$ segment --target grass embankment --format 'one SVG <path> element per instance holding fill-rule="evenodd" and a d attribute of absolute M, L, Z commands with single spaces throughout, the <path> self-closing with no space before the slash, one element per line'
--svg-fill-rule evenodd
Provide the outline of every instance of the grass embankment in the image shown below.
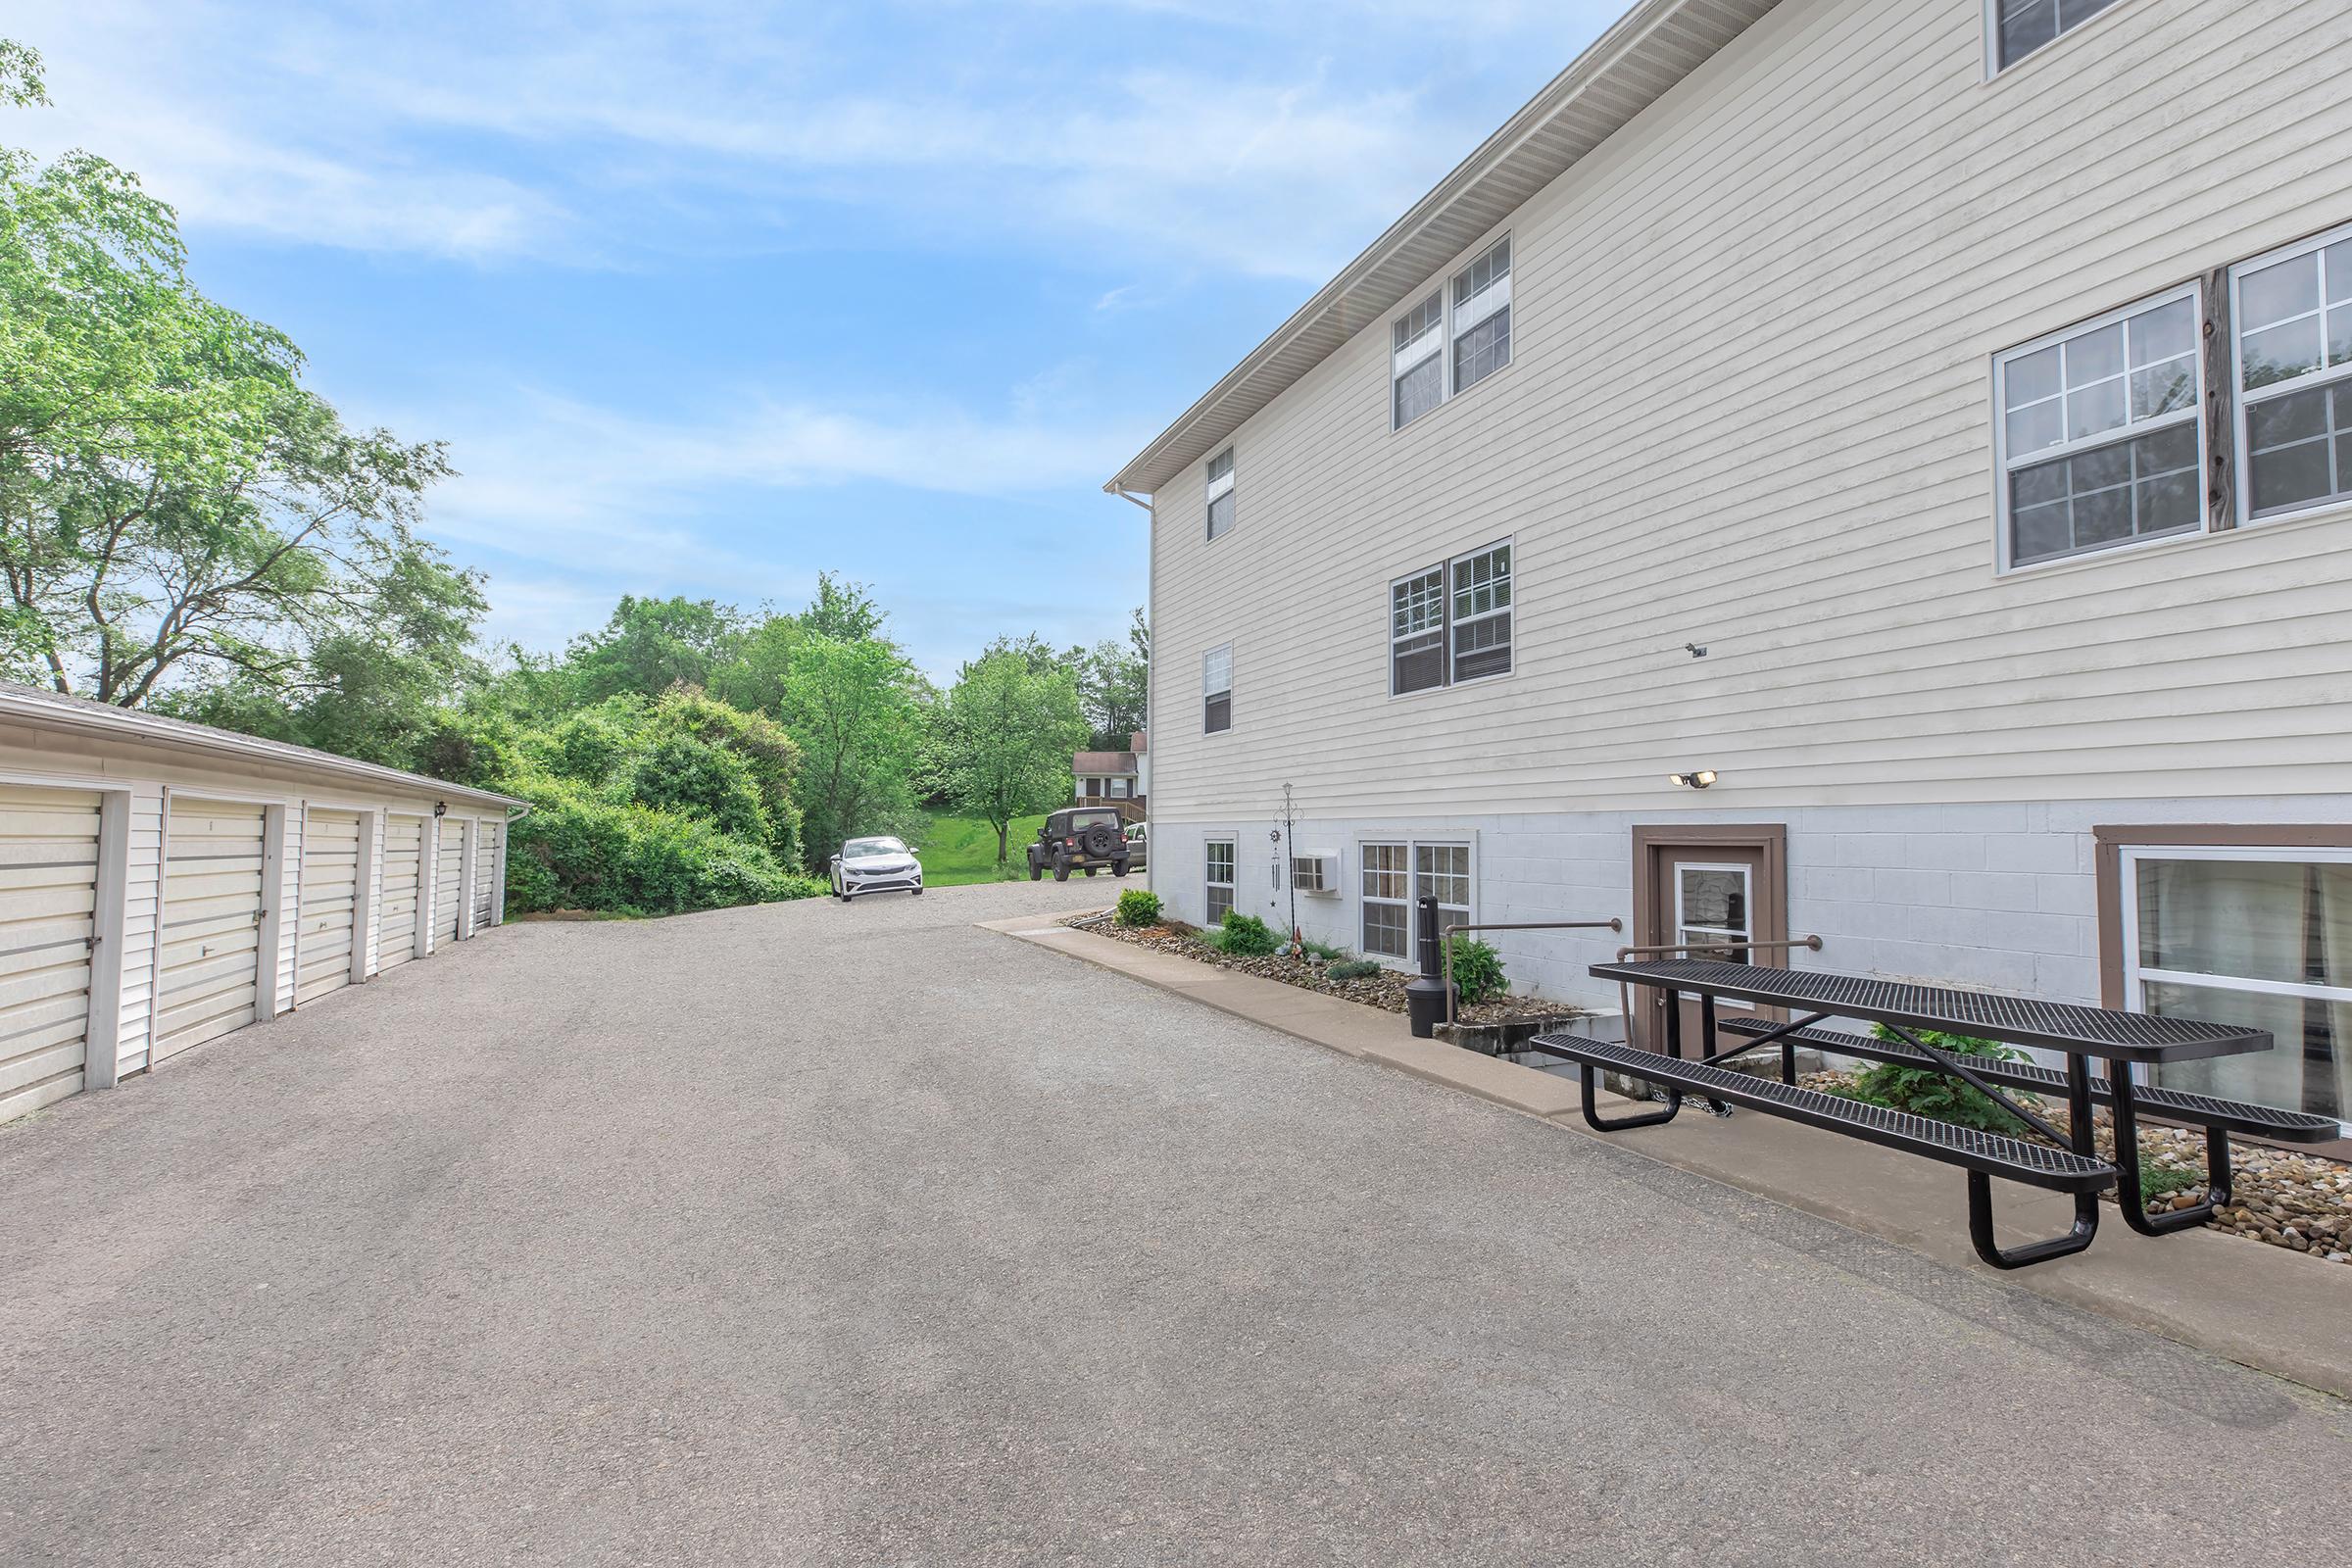
<path fill-rule="evenodd" d="M 936 814 L 917 851 L 923 869 L 925 886 L 953 886 L 994 882 L 1001 878 L 996 862 L 997 837 L 994 828 L 984 820 Z M 1044 813 L 1014 820 L 1006 842 L 1011 875 L 1026 877 L 1023 844 L 1034 839 L 1045 820 Z"/>

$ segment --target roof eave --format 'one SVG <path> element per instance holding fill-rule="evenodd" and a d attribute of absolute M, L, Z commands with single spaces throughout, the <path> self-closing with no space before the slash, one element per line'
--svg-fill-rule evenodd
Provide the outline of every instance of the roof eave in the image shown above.
<path fill-rule="evenodd" d="M 1778 4 L 1780 0 L 1639 0 L 1624 16 L 1332 280 L 1102 486 L 1105 493 L 1152 495 L 1194 459 L 1204 454 L 1367 325 L 1379 319 L 1463 248 L 1455 243 L 1396 283 L 1379 276 L 1507 174 L 1540 189 L 1580 161 Z M 1563 158 L 1557 151 L 1531 152 L 1537 140 L 1583 108 L 1600 127 L 1587 145 Z M 1250 403 L 1249 389 L 1271 369 L 1278 384 Z M 1520 194 L 1504 204 L 1505 215 L 1528 199 Z"/>

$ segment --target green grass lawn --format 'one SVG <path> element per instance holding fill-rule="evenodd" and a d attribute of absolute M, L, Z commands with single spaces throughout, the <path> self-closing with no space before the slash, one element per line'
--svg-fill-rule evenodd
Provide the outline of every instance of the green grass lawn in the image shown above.
<path fill-rule="evenodd" d="M 927 886 L 953 886 L 991 882 L 1000 879 L 995 861 L 997 847 L 995 830 L 984 820 L 941 814 L 933 817 L 928 831 L 917 850 Z M 1034 838 L 1046 819 L 1042 814 L 1016 819 L 1011 825 L 1006 847 L 1015 875 L 1026 876 L 1023 845 Z"/>

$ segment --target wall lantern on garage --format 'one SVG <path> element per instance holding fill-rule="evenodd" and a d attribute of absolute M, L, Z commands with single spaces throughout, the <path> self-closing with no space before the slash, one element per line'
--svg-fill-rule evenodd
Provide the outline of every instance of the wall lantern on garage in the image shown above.
<path fill-rule="evenodd" d="M 1718 775 L 1713 769 L 1700 769 L 1689 772 L 1677 772 L 1669 775 L 1669 781 L 1674 787 L 1704 791 L 1716 782 Z"/>
<path fill-rule="evenodd" d="M 446 802 L 436 802 L 433 808 L 433 814 L 436 818 L 444 816 L 446 812 Z"/>

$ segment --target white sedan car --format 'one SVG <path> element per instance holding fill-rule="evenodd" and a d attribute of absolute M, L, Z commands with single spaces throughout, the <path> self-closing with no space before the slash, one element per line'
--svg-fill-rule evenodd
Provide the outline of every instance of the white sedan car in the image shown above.
<path fill-rule="evenodd" d="M 844 902 L 850 902 L 859 894 L 902 890 L 919 896 L 923 890 L 922 871 L 918 860 L 900 838 L 882 836 L 847 839 L 830 861 L 831 891 Z"/>

